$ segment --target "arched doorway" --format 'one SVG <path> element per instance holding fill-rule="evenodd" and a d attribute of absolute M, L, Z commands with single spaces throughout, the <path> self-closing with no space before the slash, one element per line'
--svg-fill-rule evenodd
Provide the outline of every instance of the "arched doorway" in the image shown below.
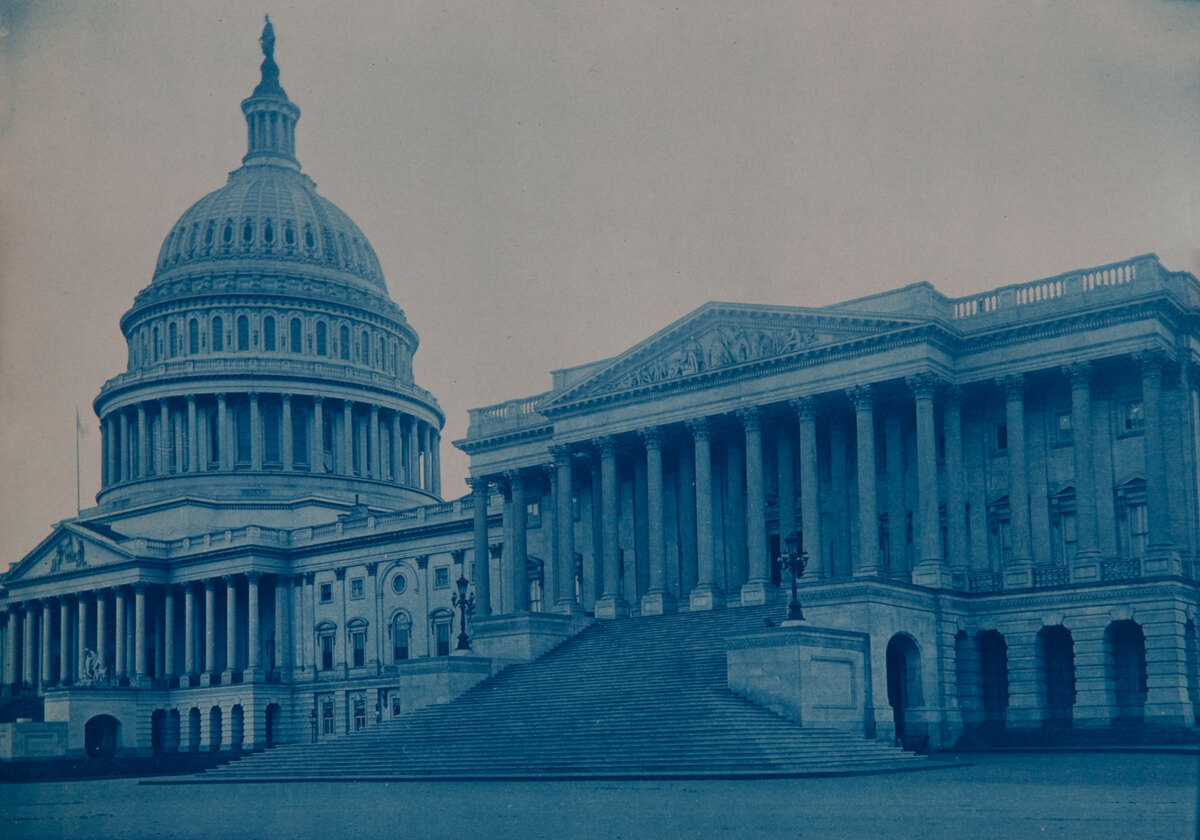
<path fill-rule="evenodd" d="M 1009 696 L 1008 675 L 1007 645 L 1003 635 L 994 629 L 977 633 L 977 641 L 980 659 L 981 694 L 984 726 L 993 729 L 1004 729 Z"/>
<path fill-rule="evenodd" d="M 85 751 L 88 757 L 100 759 L 111 758 L 115 755 L 120 742 L 120 722 L 110 715 L 98 715 L 88 720 L 85 725 Z"/>
<path fill-rule="evenodd" d="M 221 750 L 222 746 L 222 713 L 219 706 L 214 706 L 210 709 L 209 718 L 209 726 L 210 730 L 209 747 L 210 752 L 217 752 Z"/>
<path fill-rule="evenodd" d="M 188 745 L 190 751 L 195 752 L 199 750 L 201 745 L 201 711 L 196 707 L 192 707 L 188 713 Z"/>
<path fill-rule="evenodd" d="M 178 752 L 181 741 L 181 717 L 178 709 L 172 709 L 168 712 L 164 746 L 167 752 Z"/>
<path fill-rule="evenodd" d="M 1184 631 L 1185 635 L 1184 642 L 1186 666 L 1186 676 L 1189 700 L 1192 704 L 1195 722 L 1200 726 L 1200 639 L 1197 635 L 1197 628 L 1193 619 L 1186 620 Z"/>
<path fill-rule="evenodd" d="M 912 637 L 905 634 L 896 634 L 889 642 L 886 650 L 887 688 L 888 701 L 893 711 L 897 741 L 907 749 L 914 749 L 923 745 L 926 733 L 912 719 L 911 711 L 923 704 L 921 691 L 920 654 L 916 644 Z"/>
<path fill-rule="evenodd" d="M 240 705 L 234 705 L 231 711 L 230 730 L 230 749 L 234 751 L 239 751 L 243 748 L 244 732 L 244 714 L 243 707 Z"/>
<path fill-rule="evenodd" d="M 274 747 L 278 742 L 280 722 L 281 724 L 282 711 L 280 705 L 276 703 L 271 703 L 266 707 L 265 714 L 265 742 L 267 748 Z"/>
<path fill-rule="evenodd" d="M 166 750 L 165 746 L 166 734 L 166 722 L 167 718 L 165 710 L 161 709 L 155 709 L 151 716 L 151 741 L 152 751 L 154 755 L 162 755 Z"/>
<path fill-rule="evenodd" d="M 1144 632 L 1139 624 L 1130 619 L 1111 623 L 1105 633 L 1106 662 L 1109 687 L 1113 700 L 1113 724 L 1141 724 L 1144 720 L 1144 709 L 1147 692 L 1146 659 Z"/>
<path fill-rule="evenodd" d="M 1043 709 L 1043 724 L 1047 726 L 1071 726 L 1075 699 L 1075 667 L 1073 653 L 1073 638 L 1069 630 L 1062 625 L 1044 626 L 1038 633 L 1036 639 L 1036 651 L 1039 668 L 1040 692 Z"/>

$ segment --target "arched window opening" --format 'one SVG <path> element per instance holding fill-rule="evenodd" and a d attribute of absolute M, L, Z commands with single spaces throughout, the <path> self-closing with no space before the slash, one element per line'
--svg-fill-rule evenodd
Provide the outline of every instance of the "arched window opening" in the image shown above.
<path fill-rule="evenodd" d="M 84 740 L 85 752 L 89 758 L 107 759 L 115 756 L 120 745 L 120 724 L 117 719 L 109 715 L 98 715 L 85 722 L 84 732 L 85 736 Z"/>
<path fill-rule="evenodd" d="M 276 350 L 276 322 L 274 316 L 266 315 L 263 320 L 263 340 L 264 350 L 272 352 Z"/>
<path fill-rule="evenodd" d="M 267 219 L 264 224 L 263 237 L 264 242 L 269 246 L 273 244 L 275 238 L 273 222 L 269 219 Z"/>
<path fill-rule="evenodd" d="M 254 225 L 251 219 L 247 218 L 244 223 L 242 231 L 242 239 L 243 243 L 248 244 L 252 242 L 254 237 Z"/>
<path fill-rule="evenodd" d="M 290 324 L 289 349 L 292 353 L 303 353 L 302 330 L 302 321 L 298 318 L 292 318 Z"/>
<path fill-rule="evenodd" d="M 334 648 L 336 636 L 336 626 L 331 622 L 325 621 L 318 625 L 316 629 L 318 648 L 319 669 L 323 671 L 332 670 L 334 665 Z"/>
<path fill-rule="evenodd" d="M 192 257 L 194 255 L 197 242 L 198 232 L 198 225 L 194 224 L 188 235 L 187 253 L 188 257 Z"/>
<path fill-rule="evenodd" d="M 277 745 L 279 741 L 282 719 L 282 711 L 281 706 L 277 703 L 269 703 L 265 710 L 265 725 L 264 730 L 265 742 L 266 748 L 271 748 Z"/>
<path fill-rule="evenodd" d="M 242 750 L 244 745 L 244 711 L 242 706 L 240 704 L 232 706 L 230 718 L 230 749 L 236 752 Z"/>
<path fill-rule="evenodd" d="M 351 349 L 350 332 L 348 327 L 343 325 L 339 330 L 339 344 L 340 358 L 344 360 L 350 360 L 351 356 Z"/>
<path fill-rule="evenodd" d="M 201 744 L 201 713 L 198 707 L 192 707 L 188 713 L 188 739 L 189 751 L 194 752 L 199 751 Z"/>
<path fill-rule="evenodd" d="M 347 625 L 348 637 L 350 647 L 351 659 L 350 666 L 357 668 L 366 667 L 367 630 L 368 626 L 366 621 L 360 618 L 356 618 L 349 621 Z"/>
<path fill-rule="evenodd" d="M 984 719 L 986 723 L 998 728 L 1003 728 L 1005 721 L 1009 698 L 1007 645 L 1003 635 L 994 630 L 978 633 L 977 642 L 979 649 L 981 669 L 981 688 Z"/>
<path fill-rule="evenodd" d="M 319 320 L 316 324 L 316 351 L 318 356 L 326 356 L 328 351 L 327 342 L 327 324 L 323 321 Z"/>
<path fill-rule="evenodd" d="M 237 317 L 236 322 L 237 346 L 237 351 L 248 351 L 250 347 L 249 322 L 248 316 L 242 315 Z"/>
<path fill-rule="evenodd" d="M 210 729 L 209 748 L 210 752 L 219 752 L 222 747 L 222 712 L 219 706 L 214 706 L 210 708 L 209 717 L 209 725 Z"/>
<path fill-rule="evenodd" d="M 199 325 L 197 320 L 193 318 L 189 321 L 188 328 L 188 354 L 195 355 L 199 353 L 200 349 Z"/>
<path fill-rule="evenodd" d="M 315 237 L 312 228 L 306 224 L 304 232 L 304 241 L 306 250 L 312 252 L 315 248 Z"/>
<path fill-rule="evenodd" d="M 284 237 L 285 245 L 290 249 L 294 247 L 296 243 L 296 234 L 292 222 L 288 221 L 285 226 L 284 233 Z"/>
<path fill-rule="evenodd" d="M 361 334 L 360 339 L 360 356 L 359 360 L 362 365 L 370 365 L 370 335 L 365 329 Z"/>
<path fill-rule="evenodd" d="M 169 358 L 173 358 L 177 356 L 179 347 L 178 336 L 178 324 L 173 321 L 168 324 L 168 346 Z"/>
<path fill-rule="evenodd" d="M 233 222 L 231 219 L 227 219 L 224 226 L 222 234 L 222 243 L 227 246 L 231 244 L 233 240 Z"/>
<path fill-rule="evenodd" d="M 385 350 L 386 344 L 384 336 L 380 336 L 378 342 L 376 366 L 382 369 L 385 367 L 386 354 Z"/>
<path fill-rule="evenodd" d="M 151 715 L 151 747 L 153 755 L 163 755 L 166 751 L 165 745 L 166 735 L 167 716 L 165 709 L 155 709 Z"/>
<path fill-rule="evenodd" d="M 1149 530 L 1146 501 L 1146 483 L 1144 478 L 1139 477 L 1128 480 L 1115 490 L 1118 538 L 1118 549 L 1122 558 L 1132 560 L 1143 556 L 1147 547 Z"/>
<path fill-rule="evenodd" d="M 438 657 L 446 657 L 450 655 L 451 647 L 450 643 L 453 620 L 453 614 L 447 609 L 439 609 L 434 611 L 431 616 L 434 644 L 434 655 Z"/>
<path fill-rule="evenodd" d="M 215 233 L 215 223 L 211 220 L 209 220 L 206 226 L 204 238 L 204 243 L 207 249 L 213 244 Z"/>
<path fill-rule="evenodd" d="M 153 354 L 152 361 L 157 362 L 162 354 L 162 344 L 158 326 L 153 326 L 152 337 Z"/>
<path fill-rule="evenodd" d="M 392 655 L 393 662 L 400 662 L 410 658 L 410 634 L 412 622 L 408 614 L 404 612 L 398 612 L 391 623 Z"/>
<path fill-rule="evenodd" d="M 212 320 L 212 324 L 211 343 L 213 352 L 223 352 L 224 348 L 224 340 L 223 319 L 219 316 L 214 316 Z"/>

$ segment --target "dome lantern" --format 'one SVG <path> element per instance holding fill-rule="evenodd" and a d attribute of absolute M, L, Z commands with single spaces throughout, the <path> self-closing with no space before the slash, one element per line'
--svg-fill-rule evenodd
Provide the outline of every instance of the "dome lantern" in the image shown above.
<path fill-rule="evenodd" d="M 250 97 L 240 103 L 247 120 L 248 136 L 248 150 L 242 164 L 269 164 L 299 170 L 301 166 L 295 157 L 295 125 L 300 115 L 300 109 L 290 101 L 279 83 L 279 69 L 274 60 L 275 39 L 273 26 L 266 15 L 263 32 L 260 38 L 264 59 L 261 65 L 261 80 Z"/>

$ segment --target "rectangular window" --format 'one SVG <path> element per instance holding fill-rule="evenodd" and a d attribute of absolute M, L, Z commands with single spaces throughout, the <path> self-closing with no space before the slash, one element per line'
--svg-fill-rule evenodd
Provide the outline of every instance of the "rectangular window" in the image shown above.
<path fill-rule="evenodd" d="M 350 598 L 356 600 L 364 598 L 364 579 L 353 579 L 350 584 Z"/>
<path fill-rule="evenodd" d="M 359 731 L 366 727 L 366 709 L 365 698 L 361 695 L 355 695 L 352 702 L 353 716 L 353 725 L 354 731 Z"/>
<path fill-rule="evenodd" d="M 1121 412 L 1119 433 L 1124 434 L 1136 433 L 1142 431 L 1144 422 L 1143 402 L 1139 400 L 1122 403 L 1120 407 Z"/>
<path fill-rule="evenodd" d="M 330 603 L 332 600 L 332 583 L 321 583 L 319 586 L 319 603 Z"/>
<path fill-rule="evenodd" d="M 435 588 L 448 588 L 449 584 L 449 568 L 445 566 L 440 566 L 435 568 L 435 580 L 434 584 Z"/>
<path fill-rule="evenodd" d="M 396 693 L 394 688 L 391 698 L 391 713 L 393 718 L 398 717 L 402 714 L 401 703 L 400 697 Z"/>
<path fill-rule="evenodd" d="M 1130 557 L 1136 558 L 1144 555 L 1147 543 L 1148 529 L 1147 506 L 1143 503 L 1130 505 L 1127 512 L 1127 517 L 1129 532 Z"/>
<path fill-rule="evenodd" d="M 334 735 L 334 704 L 331 698 L 322 701 L 321 706 L 322 730 L 322 734 L 327 735 Z"/>
<path fill-rule="evenodd" d="M 994 424 L 993 431 L 993 451 L 998 453 L 1008 451 L 1008 432 L 1006 423 Z"/>
<path fill-rule="evenodd" d="M 1072 442 L 1073 438 L 1072 416 L 1070 411 L 1056 413 L 1054 417 L 1055 427 L 1055 443 L 1064 445 Z"/>
<path fill-rule="evenodd" d="M 446 622 L 435 624 L 436 650 L 436 656 L 441 657 L 446 657 L 450 655 L 450 624 Z"/>
<path fill-rule="evenodd" d="M 403 661 L 409 659 L 409 632 L 408 628 L 397 623 L 394 627 L 393 652 L 393 659 L 397 662 Z"/>
<path fill-rule="evenodd" d="M 334 636 L 331 633 L 320 636 L 321 669 L 327 671 L 333 669 L 333 656 Z"/>
<path fill-rule="evenodd" d="M 526 525 L 530 528 L 540 527 L 540 499 L 526 503 Z"/>
<path fill-rule="evenodd" d="M 353 632 L 351 636 L 353 663 L 353 667 L 363 667 L 365 663 L 366 632 L 361 630 Z"/>

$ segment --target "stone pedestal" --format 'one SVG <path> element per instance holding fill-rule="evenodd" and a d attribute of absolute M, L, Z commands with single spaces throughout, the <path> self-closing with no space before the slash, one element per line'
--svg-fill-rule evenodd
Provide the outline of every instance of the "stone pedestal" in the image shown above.
<path fill-rule="evenodd" d="M 570 616 L 539 613 L 518 613 L 475 619 L 473 625 L 472 647 L 477 655 L 491 659 L 493 673 L 511 664 L 531 661 L 557 645 L 581 628 L 580 622 Z"/>
<path fill-rule="evenodd" d="M 759 605 L 777 603 L 779 599 L 779 588 L 767 580 L 751 580 L 742 586 L 740 592 L 740 601 L 743 606 Z"/>
<path fill-rule="evenodd" d="M 628 603 L 622 598 L 618 596 L 605 596 L 595 602 L 594 609 L 594 613 L 597 618 L 601 618 L 610 619 L 628 617 L 630 613 L 630 609 Z"/>
<path fill-rule="evenodd" d="M 1174 575 L 1182 575 L 1182 564 L 1180 554 L 1174 548 L 1167 546 L 1150 546 L 1143 559 L 1142 572 L 1145 577 Z"/>
<path fill-rule="evenodd" d="M 718 588 L 711 586 L 704 587 L 698 586 L 691 591 L 689 598 L 689 610 L 695 612 L 715 609 L 724 606 L 724 595 Z"/>
<path fill-rule="evenodd" d="M 200 680 L 199 685 L 202 687 L 206 687 L 220 684 L 219 675 L 212 672 L 205 672 L 200 675 Z"/>
<path fill-rule="evenodd" d="M 247 668 L 242 671 L 242 682 L 247 683 L 261 683 L 265 682 L 265 671 L 261 669 L 255 669 Z"/>
<path fill-rule="evenodd" d="M 787 622 L 787 625 L 731 636 L 726 640 L 728 685 L 730 689 L 803 726 L 834 728 L 855 732 L 869 738 L 875 736 L 875 723 L 871 706 L 872 688 L 868 661 L 870 640 L 866 633 L 808 627 L 799 622 Z"/>
<path fill-rule="evenodd" d="M 912 571 L 912 584 L 935 589 L 953 589 L 953 580 L 951 572 L 944 562 L 936 559 L 919 563 Z"/>
<path fill-rule="evenodd" d="M 227 685 L 233 684 L 234 680 L 234 674 L 238 672 L 233 669 L 226 669 L 220 673 L 220 684 Z"/>
<path fill-rule="evenodd" d="M 1018 566 L 1005 569 L 1003 573 L 1003 583 L 1005 590 L 1014 589 L 1031 588 L 1033 584 L 1032 566 L 1023 564 Z"/>
<path fill-rule="evenodd" d="M 641 612 L 642 616 L 657 615 L 676 612 L 676 602 L 674 597 L 671 593 L 664 591 L 650 592 L 643 596 L 641 603 Z"/>

